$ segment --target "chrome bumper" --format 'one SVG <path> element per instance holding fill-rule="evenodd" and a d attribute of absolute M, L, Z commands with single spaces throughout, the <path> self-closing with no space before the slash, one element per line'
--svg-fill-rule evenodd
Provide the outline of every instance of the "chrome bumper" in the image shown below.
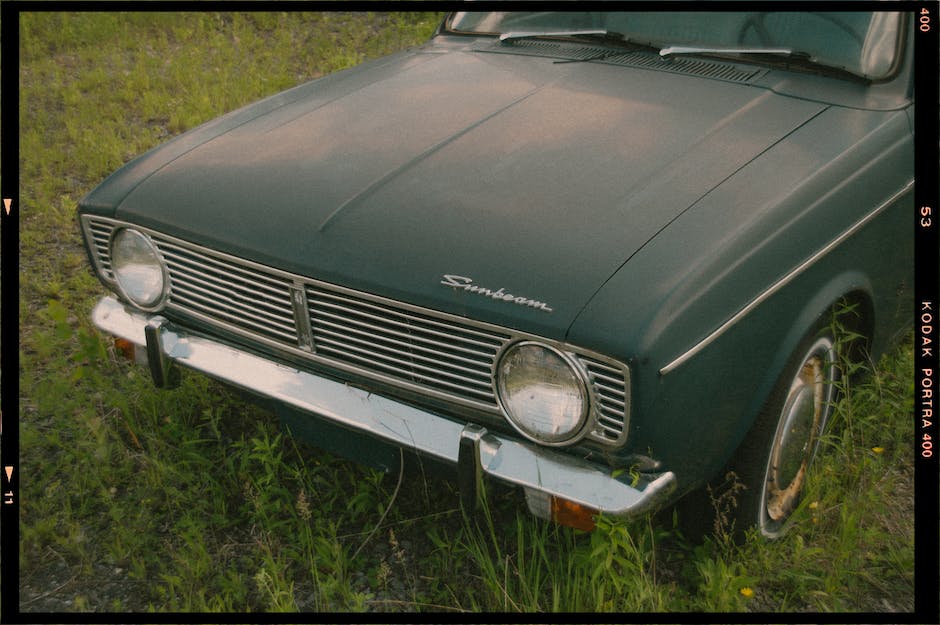
<path fill-rule="evenodd" d="M 113 297 L 107 296 L 98 303 L 92 314 L 92 320 L 101 330 L 145 348 L 151 371 L 157 386 L 167 386 L 175 376 L 174 365 L 178 364 L 262 396 L 270 398 L 396 445 L 458 465 L 458 477 L 463 495 L 470 489 L 474 500 L 477 495 L 476 487 L 482 474 L 525 488 L 529 501 L 555 496 L 615 516 L 633 516 L 655 509 L 675 489 L 676 477 L 670 471 L 632 485 L 623 482 L 593 464 L 554 450 L 544 449 L 503 437 L 475 424 L 463 425 L 432 413 L 379 395 L 268 360 L 237 348 L 172 327 L 163 317 L 132 311 Z"/>

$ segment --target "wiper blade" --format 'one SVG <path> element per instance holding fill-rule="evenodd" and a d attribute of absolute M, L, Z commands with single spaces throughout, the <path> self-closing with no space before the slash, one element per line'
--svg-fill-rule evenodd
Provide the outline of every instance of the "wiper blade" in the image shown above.
<path fill-rule="evenodd" d="M 513 31 L 502 33 L 499 37 L 499 41 L 505 43 L 520 39 L 535 38 L 553 38 L 557 37 L 566 38 L 586 38 L 609 39 L 613 41 L 621 41 L 624 39 L 622 34 L 611 31 L 600 29 L 593 30 L 548 31 Z"/>
<path fill-rule="evenodd" d="M 663 48 L 658 52 L 662 58 L 681 55 L 711 54 L 760 55 L 780 57 L 809 59 L 810 55 L 801 51 L 797 51 L 790 48 L 765 48 L 731 47 L 689 46 L 672 45 Z"/>
<path fill-rule="evenodd" d="M 747 56 L 773 63 L 784 63 L 787 68 L 824 74 L 865 83 L 871 83 L 869 78 L 844 68 L 827 64 L 819 61 L 807 52 L 785 48 L 716 47 L 702 46 L 685 46 L 671 45 L 661 49 L 659 53 L 663 59 L 683 55 Z"/>
<path fill-rule="evenodd" d="M 534 38 L 561 39 L 566 40 L 585 40 L 623 49 L 638 50 L 650 50 L 656 52 L 660 50 L 659 46 L 644 42 L 631 39 L 618 32 L 606 30 L 572 30 L 570 31 L 513 31 L 501 34 L 499 38 L 501 43 L 508 44 L 516 40 Z M 559 61 L 559 63 L 581 62 L 603 59 L 620 53 L 618 52 L 604 52 L 588 58 L 568 61 Z"/>

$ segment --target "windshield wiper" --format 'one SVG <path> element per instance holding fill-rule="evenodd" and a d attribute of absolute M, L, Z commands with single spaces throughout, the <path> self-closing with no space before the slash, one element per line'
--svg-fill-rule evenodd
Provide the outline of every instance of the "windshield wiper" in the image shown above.
<path fill-rule="evenodd" d="M 623 35 L 615 32 L 601 29 L 593 30 L 548 31 L 513 31 L 502 33 L 499 37 L 499 41 L 505 43 L 520 39 L 535 38 L 553 38 L 557 37 L 566 38 L 605 39 L 610 39 L 614 41 L 623 41 Z"/>
<path fill-rule="evenodd" d="M 784 64 L 787 68 L 824 74 L 870 84 L 870 79 L 844 68 L 820 62 L 807 52 L 785 48 L 722 47 L 669 45 L 663 48 L 658 52 L 663 59 L 684 55 L 742 56 L 773 63 Z"/>
<path fill-rule="evenodd" d="M 762 55 L 778 57 L 810 59 L 810 55 L 801 51 L 796 51 L 790 48 L 766 48 L 732 47 L 690 46 L 671 45 L 662 48 L 659 53 L 662 58 L 680 55 L 714 54 L 719 55 L 731 54 L 736 55 Z"/>
<path fill-rule="evenodd" d="M 498 40 L 504 44 L 509 44 L 513 41 L 523 39 L 538 38 L 587 41 L 600 43 L 606 45 L 633 50 L 650 50 L 656 52 L 660 51 L 660 47 L 647 43 L 633 40 L 618 32 L 599 29 L 597 30 L 544 31 L 513 31 L 501 34 Z M 565 61 L 556 61 L 556 63 L 567 63 L 599 60 L 622 53 L 611 51 L 601 53 L 587 58 Z"/>

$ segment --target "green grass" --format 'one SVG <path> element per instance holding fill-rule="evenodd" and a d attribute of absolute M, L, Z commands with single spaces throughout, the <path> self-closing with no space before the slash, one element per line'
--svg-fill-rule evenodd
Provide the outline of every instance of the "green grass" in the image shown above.
<path fill-rule="evenodd" d="M 770 545 L 753 537 L 739 547 L 717 536 L 697 545 L 680 534 L 667 515 L 625 523 L 602 520 L 590 535 L 531 519 L 517 493 L 489 483 L 489 505 L 479 520 L 463 521 L 453 483 L 410 472 L 401 481 L 298 444 L 278 429 L 274 416 L 244 401 L 236 392 L 186 373 L 179 390 L 155 391 L 146 372 L 120 359 L 91 325 L 87 315 L 103 289 L 89 271 L 74 218 L 76 201 L 129 158 L 201 122 L 289 86 L 425 40 L 440 16 L 427 14 L 310 14 L 34 13 L 21 15 L 20 361 L 21 607 L 24 611 L 292 611 L 301 610 L 554 611 L 905 611 L 913 609 L 912 349 L 910 340 L 886 356 L 863 384 L 848 388 L 791 535 Z"/>

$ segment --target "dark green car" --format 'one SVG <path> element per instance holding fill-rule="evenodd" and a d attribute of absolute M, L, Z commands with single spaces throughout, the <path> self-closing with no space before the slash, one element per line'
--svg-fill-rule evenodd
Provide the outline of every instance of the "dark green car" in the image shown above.
<path fill-rule="evenodd" d="M 172 387 L 182 365 L 256 394 L 325 447 L 357 451 L 361 461 L 397 468 L 397 446 L 455 465 L 464 501 L 475 502 L 483 475 L 522 487 L 533 514 L 586 528 L 597 513 L 626 516 L 648 512 L 733 472 L 746 488 L 738 508 L 741 525 L 757 525 L 767 537 L 779 536 L 796 504 L 836 393 L 840 343 L 831 328 L 834 312 L 849 309 L 837 322 L 866 337 L 866 351 L 878 355 L 911 320 L 913 164 L 912 15 L 886 12 L 582 13 L 454 13 L 426 45 L 296 87 L 196 128 L 127 164 L 80 202 L 80 222 L 93 268 L 113 294 L 99 301 L 93 321 L 148 363 L 157 387 Z"/>

